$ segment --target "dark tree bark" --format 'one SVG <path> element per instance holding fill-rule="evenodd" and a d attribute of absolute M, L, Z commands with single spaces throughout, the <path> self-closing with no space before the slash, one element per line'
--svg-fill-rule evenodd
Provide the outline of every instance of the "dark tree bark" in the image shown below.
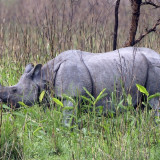
<path fill-rule="evenodd" d="M 156 32 L 157 28 L 160 24 L 160 16 L 157 21 L 153 26 L 151 29 L 145 28 L 145 32 L 140 35 L 137 39 L 135 39 L 138 26 L 139 19 L 140 15 L 140 12 L 141 6 L 149 5 L 154 7 L 154 9 L 159 9 L 160 7 L 160 5 L 155 3 L 154 2 L 150 0 L 143 2 L 141 1 L 143 0 L 130 0 L 131 4 L 132 11 L 131 24 L 129 32 L 129 35 L 127 40 L 124 45 L 124 47 L 133 46 L 139 42 L 146 36 L 150 33 L 152 32 Z M 114 30 L 113 45 L 113 49 L 114 51 L 117 47 L 117 41 L 118 25 L 118 13 L 120 2 L 120 0 L 116 0 L 115 11 L 115 23 Z"/>
<path fill-rule="evenodd" d="M 118 0 L 116 1 L 115 10 L 115 19 L 114 32 L 113 45 L 113 50 L 116 50 L 117 46 L 117 40 L 118 26 L 118 14 L 120 2 L 120 0 Z"/>
<path fill-rule="evenodd" d="M 129 37 L 126 43 L 125 42 L 125 47 L 129 46 L 133 46 L 135 43 L 135 38 L 137 30 L 138 24 L 140 13 L 140 9 L 142 1 L 143 0 L 131 0 L 132 16 L 131 25 L 129 33 Z"/>

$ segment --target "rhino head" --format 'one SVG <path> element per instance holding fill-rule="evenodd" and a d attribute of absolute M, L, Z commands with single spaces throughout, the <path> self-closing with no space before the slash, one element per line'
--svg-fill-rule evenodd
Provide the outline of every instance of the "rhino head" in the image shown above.
<path fill-rule="evenodd" d="M 41 69 L 42 65 L 40 64 L 39 64 L 34 67 L 33 64 L 28 64 L 26 67 L 24 72 L 19 81 L 16 85 L 12 86 L 6 87 L 0 85 L 0 98 L 4 103 L 8 103 L 17 108 L 20 106 L 18 102 L 22 102 L 27 105 L 30 106 L 34 104 L 38 99 L 39 98 L 40 90 L 44 87 L 44 83 L 41 77 L 42 77 Z"/>

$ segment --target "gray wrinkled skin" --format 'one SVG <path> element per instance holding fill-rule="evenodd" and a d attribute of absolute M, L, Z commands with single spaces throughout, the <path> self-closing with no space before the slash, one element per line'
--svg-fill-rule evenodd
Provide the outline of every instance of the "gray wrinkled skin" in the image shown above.
<path fill-rule="evenodd" d="M 104 114 L 108 110 L 115 110 L 115 106 L 110 103 L 110 99 L 111 93 L 116 87 L 117 96 L 120 96 L 122 92 L 122 84 L 127 94 L 131 94 L 134 106 L 136 106 L 138 101 L 140 100 L 140 93 L 137 97 L 137 91 L 136 84 L 140 84 L 146 87 L 150 94 L 153 94 L 160 91 L 160 55 L 154 51 L 150 49 L 146 48 L 139 48 L 127 47 L 115 51 L 104 53 L 99 53 L 95 54 L 87 52 L 76 50 L 70 50 L 62 53 L 55 58 L 44 65 L 43 66 L 39 64 L 35 67 L 31 64 L 27 65 L 24 73 L 17 84 L 13 86 L 9 87 L 4 87 L 0 86 L 0 98 L 4 102 L 8 102 L 18 107 L 18 102 L 23 101 L 27 105 L 31 106 L 33 104 L 38 101 L 39 89 L 41 90 L 45 89 L 45 84 L 49 85 L 50 90 L 54 90 L 55 95 L 58 97 L 62 97 L 62 94 L 66 94 L 75 98 L 80 94 L 83 95 L 87 95 L 83 89 L 84 86 L 94 97 L 97 97 L 102 90 L 106 88 L 107 97 L 103 98 L 97 105 L 104 105 Z M 69 111 L 64 111 L 64 122 L 66 125 L 68 124 L 69 116 L 73 112 Z M 155 109 L 159 109 L 159 99 L 155 97 L 151 102 Z M 73 104 L 64 100 L 64 106 L 73 106 Z"/>

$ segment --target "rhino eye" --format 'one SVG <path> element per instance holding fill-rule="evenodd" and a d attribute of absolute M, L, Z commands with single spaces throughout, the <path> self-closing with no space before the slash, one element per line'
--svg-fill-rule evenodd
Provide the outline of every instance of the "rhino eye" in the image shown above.
<path fill-rule="evenodd" d="M 13 88 L 12 91 L 14 93 L 18 92 L 17 91 L 17 88 Z"/>

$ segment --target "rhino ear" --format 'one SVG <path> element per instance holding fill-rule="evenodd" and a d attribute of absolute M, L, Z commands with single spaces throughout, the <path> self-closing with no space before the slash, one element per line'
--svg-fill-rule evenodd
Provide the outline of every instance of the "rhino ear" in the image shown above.
<path fill-rule="evenodd" d="M 41 79 L 41 72 L 42 64 L 37 64 L 34 69 L 33 69 L 31 74 L 33 75 L 31 75 L 32 79 L 37 81 Z"/>
<path fill-rule="evenodd" d="M 28 64 L 25 68 L 24 74 L 25 73 L 29 73 L 34 67 L 35 66 L 31 63 L 32 64 Z"/>

